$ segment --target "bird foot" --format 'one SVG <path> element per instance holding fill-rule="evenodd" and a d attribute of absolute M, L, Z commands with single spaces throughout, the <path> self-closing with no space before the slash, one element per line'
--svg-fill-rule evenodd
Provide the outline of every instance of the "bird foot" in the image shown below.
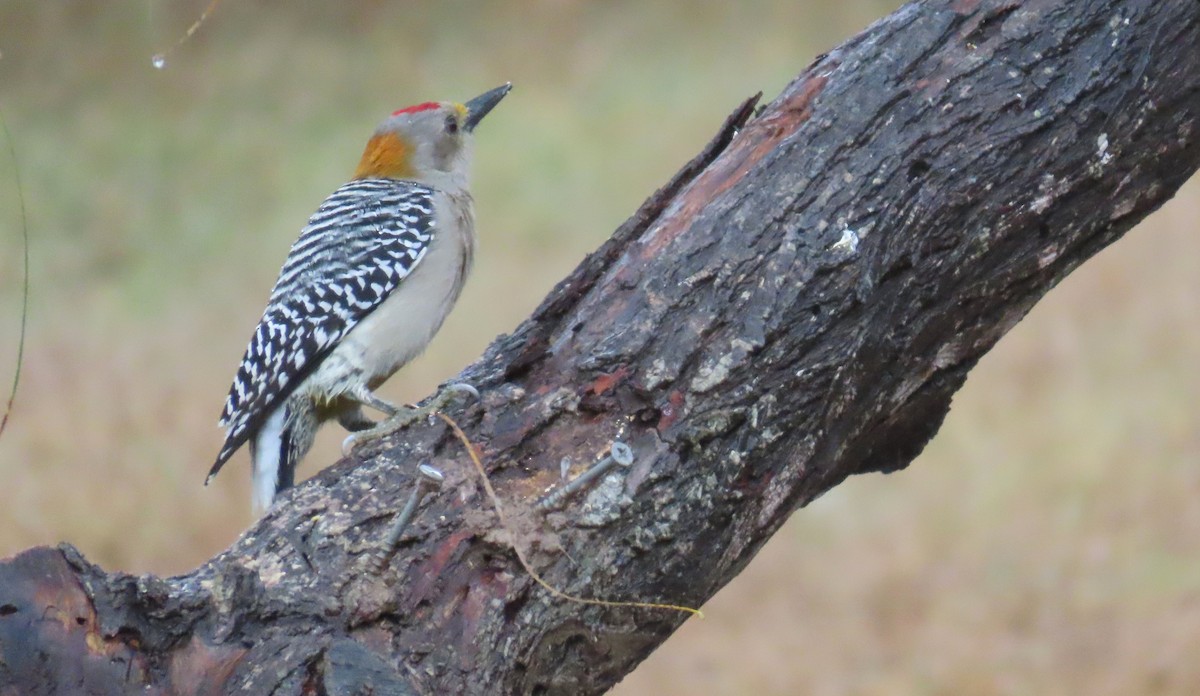
<path fill-rule="evenodd" d="M 453 383 L 440 390 L 426 405 L 418 407 L 400 407 L 395 414 L 368 429 L 353 433 L 346 437 L 342 445 L 343 456 L 349 456 L 353 450 L 360 445 L 386 436 L 396 432 L 419 420 L 439 411 L 448 405 L 458 396 L 469 396 L 476 400 L 480 399 L 479 391 L 469 384 Z"/>

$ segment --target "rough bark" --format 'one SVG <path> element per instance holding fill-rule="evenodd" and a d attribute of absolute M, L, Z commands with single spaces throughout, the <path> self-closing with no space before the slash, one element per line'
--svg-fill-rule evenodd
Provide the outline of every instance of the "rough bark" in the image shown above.
<path fill-rule="evenodd" d="M 501 529 L 463 449 L 439 421 L 414 427 L 389 444 L 332 466 L 290 494 L 230 549 L 186 576 L 163 579 L 104 572 L 68 546 L 34 549 L 0 564 L 0 694 L 86 689 L 91 693 L 260 694 L 602 693 L 630 670 L 686 619 L 680 612 L 580 605 L 550 595 L 520 567 L 510 545 L 518 544 L 550 583 L 581 596 L 700 605 L 739 572 L 790 513 L 854 473 L 904 468 L 935 433 L 971 367 L 1050 287 L 1169 198 L 1200 163 L 1200 4 L 1192 0 L 953 0 L 908 5 L 814 63 L 755 117 L 747 101 L 706 149 L 575 270 L 513 334 L 501 337 L 459 379 L 478 386 L 484 399 L 456 416 L 480 448 L 514 532 Z M 533 499 L 556 483 L 564 456 L 578 473 L 619 439 L 632 447 L 637 460 L 548 516 L 530 510 Z M 378 573 L 369 560 L 410 489 L 420 460 L 441 468 L 448 483 L 422 504 L 389 567 Z"/>

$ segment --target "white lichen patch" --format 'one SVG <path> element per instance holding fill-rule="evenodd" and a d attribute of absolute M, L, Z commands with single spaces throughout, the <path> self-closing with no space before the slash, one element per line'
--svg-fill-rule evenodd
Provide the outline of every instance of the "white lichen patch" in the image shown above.
<path fill-rule="evenodd" d="M 943 370 L 958 364 L 962 359 L 966 348 L 965 344 L 961 335 L 942 345 L 938 350 L 934 358 L 933 365 L 934 370 Z"/>
<path fill-rule="evenodd" d="M 721 383 L 727 378 L 734 364 L 734 358 L 730 353 L 724 353 L 716 361 L 707 363 L 701 367 L 691 386 L 692 390 L 698 392 L 704 392 Z"/>
<path fill-rule="evenodd" d="M 315 519 L 313 529 L 316 534 L 326 537 L 338 537 L 348 531 L 354 524 L 354 518 L 350 511 L 343 508 L 339 502 L 333 501 L 325 512 Z M 361 494 L 360 501 L 369 499 L 372 487 L 364 481 L 359 487 Z"/>
<path fill-rule="evenodd" d="M 289 569 L 285 567 L 281 557 L 275 554 L 268 553 L 246 558 L 244 566 L 248 569 L 256 572 L 262 585 L 268 589 L 281 583 Z"/>
<path fill-rule="evenodd" d="M 1107 133 L 1101 133 L 1097 139 L 1097 156 L 1100 161 L 1100 164 L 1105 165 L 1109 163 L 1113 156 L 1109 151 L 1109 139 Z"/>
<path fill-rule="evenodd" d="M 1053 245 L 1041 251 L 1038 256 L 1037 261 L 1039 270 L 1043 269 L 1055 262 L 1061 256 L 1062 250 L 1058 245 Z"/>
<path fill-rule="evenodd" d="M 1087 166 L 1089 174 L 1095 177 L 1099 177 L 1105 166 L 1109 164 L 1113 159 L 1113 155 L 1110 149 L 1110 142 L 1107 133 L 1102 133 L 1097 137 L 1096 144 L 1096 159 Z"/>
<path fill-rule="evenodd" d="M 1112 31 L 1112 36 L 1111 47 L 1115 48 L 1118 46 L 1123 28 L 1129 26 L 1129 18 L 1116 14 L 1108 21 L 1108 26 Z"/>
<path fill-rule="evenodd" d="M 713 267 L 705 267 L 682 281 L 682 284 L 688 287 L 694 287 L 703 282 L 715 276 L 717 272 Z"/>
<path fill-rule="evenodd" d="M 772 427 L 769 427 L 761 430 L 760 441 L 762 445 L 768 445 L 779 439 L 783 433 L 779 430 Z"/>
<path fill-rule="evenodd" d="M 848 255 L 856 254 L 860 240 L 858 232 L 847 227 L 843 231 L 840 239 L 831 246 L 829 250 L 835 252 L 844 252 Z"/>
<path fill-rule="evenodd" d="M 674 370 L 669 370 L 665 361 L 661 358 L 655 358 L 648 369 L 644 372 L 643 379 L 643 384 L 649 389 L 654 389 L 676 375 Z"/>
<path fill-rule="evenodd" d="M 1048 209 L 1058 194 L 1055 177 L 1051 174 L 1045 174 L 1039 181 L 1038 191 L 1039 195 L 1035 198 L 1030 207 L 1033 212 L 1040 215 Z"/>
<path fill-rule="evenodd" d="M 749 423 L 752 428 L 757 429 L 760 427 L 760 415 L 770 415 L 777 401 L 775 395 L 769 393 L 761 399 L 752 407 L 749 418 Z"/>
<path fill-rule="evenodd" d="M 625 493 L 625 482 L 624 469 L 616 469 L 605 476 L 588 491 L 579 506 L 579 516 L 575 519 L 580 527 L 597 527 L 613 522 L 619 517 L 621 510 L 631 504 L 633 500 Z"/>
<path fill-rule="evenodd" d="M 798 467 L 784 467 L 778 474 L 767 486 L 763 493 L 761 507 L 755 523 L 761 528 L 771 524 L 777 517 L 782 506 L 787 505 L 792 491 L 798 479 L 805 474 L 806 468 L 802 465 Z"/>
<path fill-rule="evenodd" d="M 757 346 L 740 338 L 735 338 L 731 343 L 729 350 L 723 353 L 714 360 L 708 360 L 699 368 L 696 377 L 692 380 L 691 391 L 702 393 L 725 381 L 734 367 L 744 361 L 745 356 Z"/>
<path fill-rule="evenodd" d="M 544 415 L 548 416 L 561 411 L 575 412 L 577 408 L 580 398 L 573 389 L 565 387 L 560 387 L 545 396 L 542 400 L 542 411 Z"/>

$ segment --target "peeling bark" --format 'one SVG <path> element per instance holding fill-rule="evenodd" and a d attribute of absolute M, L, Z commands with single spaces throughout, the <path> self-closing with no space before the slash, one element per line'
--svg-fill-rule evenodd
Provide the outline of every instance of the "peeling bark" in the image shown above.
<path fill-rule="evenodd" d="M 463 449 L 439 421 L 414 427 L 392 441 L 328 468 L 290 494 L 231 548 L 188 575 L 169 579 L 106 573 L 68 546 L 34 549 L 0 563 L 0 693 L 274 694 L 601 693 L 636 666 L 686 618 L 664 610 L 585 606 L 557 599 L 534 583 L 511 551 L 518 544 L 549 583 L 580 596 L 700 605 L 740 571 L 789 514 L 856 472 L 900 470 L 918 454 L 940 425 L 954 394 L 978 359 L 1065 275 L 1166 201 L 1200 164 L 1200 4 L 1192 0 L 944 0 L 908 5 L 811 65 L 755 117 L 751 99 L 733 114 L 710 145 L 570 275 L 512 335 L 502 336 L 459 379 L 478 386 L 484 399 L 456 416 L 480 449 L 511 522 L 502 530 Z M 634 448 L 635 463 L 613 471 L 559 512 L 535 513 L 532 501 L 557 482 L 564 457 L 577 475 L 618 440 Z M 426 499 L 388 566 L 378 572 L 371 561 L 423 460 L 447 474 L 443 491 Z"/>

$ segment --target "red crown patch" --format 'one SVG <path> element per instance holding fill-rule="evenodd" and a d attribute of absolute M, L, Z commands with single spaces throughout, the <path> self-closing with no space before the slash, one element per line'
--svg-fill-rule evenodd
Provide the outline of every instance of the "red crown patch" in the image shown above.
<path fill-rule="evenodd" d="M 426 102 L 412 106 L 411 106 L 397 110 L 392 113 L 392 116 L 397 116 L 403 114 L 413 113 L 438 108 L 439 104 L 435 102 Z"/>

